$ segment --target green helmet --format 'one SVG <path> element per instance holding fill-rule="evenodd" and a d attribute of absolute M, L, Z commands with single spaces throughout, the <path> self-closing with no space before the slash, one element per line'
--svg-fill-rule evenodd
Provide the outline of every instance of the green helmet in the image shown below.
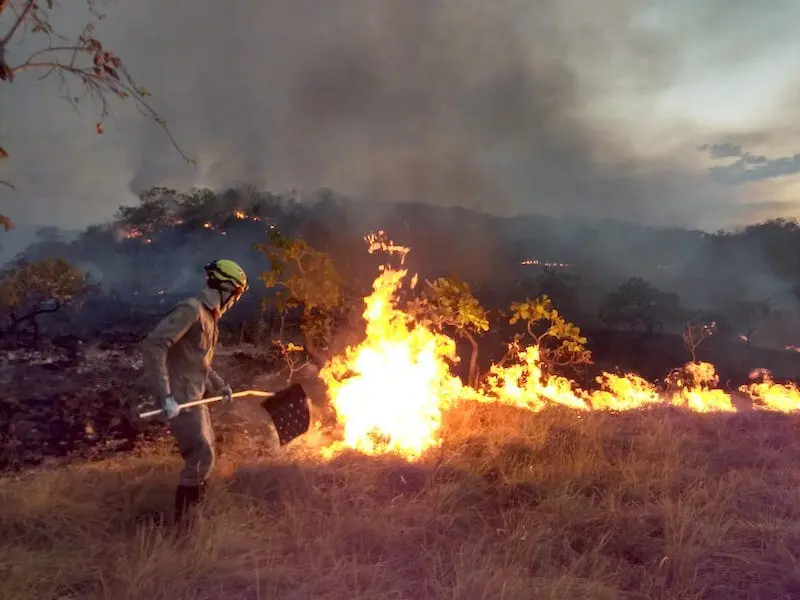
<path fill-rule="evenodd" d="M 205 267 L 208 285 L 213 289 L 229 291 L 235 296 L 239 296 L 248 290 L 247 276 L 244 270 L 234 261 L 227 259 L 218 259 L 207 264 Z"/>

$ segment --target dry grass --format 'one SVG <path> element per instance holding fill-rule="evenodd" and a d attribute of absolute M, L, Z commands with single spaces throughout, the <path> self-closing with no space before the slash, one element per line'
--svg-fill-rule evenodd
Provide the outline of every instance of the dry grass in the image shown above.
<path fill-rule="evenodd" d="M 35 473 L 0 482 L 0 598 L 12 600 L 84 599 L 133 600 L 268 599 L 598 599 L 689 599 L 800 598 L 800 428 L 796 419 L 774 415 L 697 416 L 666 412 L 581 416 L 556 410 L 535 415 L 497 407 L 477 407 L 449 417 L 444 447 L 419 463 L 352 455 L 322 464 L 308 448 L 295 447 L 278 459 L 250 464 L 228 453 L 222 458 L 205 513 L 193 536 L 181 544 L 146 519 L 150 514 L 169 508 L 179 459 L 163 448 L 146 455 Z"/>

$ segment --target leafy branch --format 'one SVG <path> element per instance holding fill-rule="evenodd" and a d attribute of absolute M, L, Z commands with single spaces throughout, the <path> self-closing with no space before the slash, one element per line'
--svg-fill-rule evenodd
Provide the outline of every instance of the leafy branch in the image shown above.
<path fill-rule="evenodd" d="M 276 289 L 273 304 L 284 315 L 291 309 L 299 309 L 301 316 L 301 329 L 304 347 L 307 353 L 318 362 L 324 362 L 321 352 L 331 339 L 335 323 L 334 314 L 341 310 L 343 299 L 343 282 L 329 255 L 310 246 L 305 240 L 298 238 L 285 238 L 275 230 L 270 230 L 268 244 L 255 244 L 255 249 L 263 254 L 269 261 L 269 269 L 259 276 L 268 288 Z"/>
<path fill-rule="evenodd" d="M 591 353 L 585 346 L 587 339 L 582 335 L 579 327 L 568 321 L 556 310 L 548 296 L 542 295 L 535 299 L 512 303 L 511 307 L 512 315 L 509 320 L 510 324 L 524 323 L 526 333 L 535 345 L 539 346 L 542 360 L 551 366 L 559 366 L 591 364 Z"/>
<path fill-rule="evenodd" d="M 96 290 L 89 282 L 88 277 L 78 269 L 62 258 L 50 258 L 32 262 L 21 261 L 4 271 L 0 279 L 0 315 L 5 316 L 9 323 L 9 331 L 16 331 L 21 324 L 29 324 L 37 337 L 39 330 L 37 320 L 40 315 L 57 312 L 63 307 L 73 302 L 87 293 Z"/>
<path fill-rule="evenodd" d="M 426 280 L 421 295 L 408 303 L 407 310 L 420 323 L 440 331 L 451 329 L 470 344 L 471 349 L 468 378 L 469 384 L 476 385 L 478 378 L 478 366 L 477 362 L 479 349 L 477 337 L 489 330 L 488 313 L 472 293 L 468 284 L 454 277 L 441 277 L 433 281 Z"/>

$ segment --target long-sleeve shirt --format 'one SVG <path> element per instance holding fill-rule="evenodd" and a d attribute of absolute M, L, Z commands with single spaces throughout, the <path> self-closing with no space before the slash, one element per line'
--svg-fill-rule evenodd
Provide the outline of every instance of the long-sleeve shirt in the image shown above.
<path fill-rule="evenodd" d="M 195 297 L 180 302 L 169 312 L 142 343 L 142 349 L 145 369 L 152 382 L 154 391 L 161 402 L 171 394 L 179 404 L 201 399 L 204 395 L 208 383 L 213 391 L 219 391 L 225 381 L 211 368 L 219 333 L 218 325 L 220 300 L 217 292 L 206 288 Z"/>

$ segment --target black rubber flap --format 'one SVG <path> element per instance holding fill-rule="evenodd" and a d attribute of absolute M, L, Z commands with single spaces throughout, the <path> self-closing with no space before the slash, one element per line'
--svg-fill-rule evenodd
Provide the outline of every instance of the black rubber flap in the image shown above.
<path fill-rule="evenodd" d="M 263 408 L 270 414 L 279 438 L 280 446 L 285 445 L 308 431 L 311 423 L 310 403 L 303 388 L 300 384 L 295 383 L 289 387 L 276 393 L 273 397 L 265 399 L 262 403 Z"/>

